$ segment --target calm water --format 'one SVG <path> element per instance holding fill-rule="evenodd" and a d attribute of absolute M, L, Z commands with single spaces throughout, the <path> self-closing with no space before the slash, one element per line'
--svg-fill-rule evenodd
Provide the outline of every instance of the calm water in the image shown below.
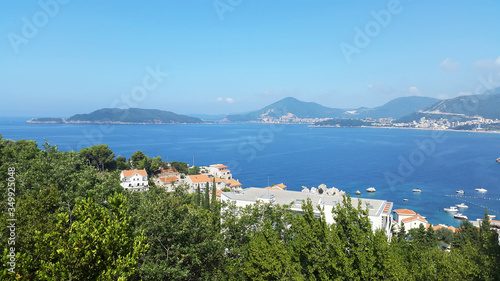
<path fill-rule="evenodd" d="M 29 118 L 1 118 L 0 123 L 0 132 L 4 138 L 17 140 L 22 139 L 34 139 L 41 145 L 45 137 L 51 144 L 57 144 L 60 150 L 77 150 L 94 144 L 105 143 L 118 155 L 129 157 L 134 151 L 141 150 L 150 157 L 161 156 L 164 161 L 181 161 L 197 165 L 207 165 L 215 163 L 225 163 L 230 167 L 235 178 L 239 179 L 245 187 L 264 187 L 270 184 L 285 183 L 290 190 L 301 190 L 301 186 L 314 187 L 324 183 L 329 187 L 335 186 L 353 195 L 357 189 L 362 192 L 361 197 L 384 199 L 395 203 L 395 208 L 410 208 L 425 216 L 433 224 L 443 223 L 458 226 L 460 222 L 442 210 L 446 207 L 464 202 L 470 207 L 462 212 L 472 220 L 483 217 L 485 206 L 489 207 L 491 213 L 500 217 L 500 167 L 494 160 L 500 156 L 500 134 L 487 134 L 460 132 L 443 132 L 439 138 L 433 138 L 433 131 L 365 128 L 312 128 L 302 125 L 230 124 L 186 125 L 76 125 L 28 124 L 24 122 Z M 484 187 L 489 191 L 483 195 L 473 190 L 478 187 Z M 459 189 L 465 190 L 465 196 L 457 197 L 454 192 Z M 378 190 L 373 194 L 366 193 L 366 188 L 373 186 Z M 422 193 L 414 194 L 412 188 L 421 188 Z M 426 149 L 422 150 L 417 143 L 427 143 Z M 395 179 L 392 185 L 386 178 Z"/>

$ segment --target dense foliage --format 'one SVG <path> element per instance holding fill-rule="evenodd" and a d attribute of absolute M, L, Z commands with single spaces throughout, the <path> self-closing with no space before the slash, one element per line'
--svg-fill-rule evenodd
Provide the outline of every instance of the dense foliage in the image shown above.
<path fill-rule="evenodd" d="M 153 186 L 149 192 L 124 192 L 119 183 L 119 172 L 107 164 L 113 153 L 104 146 L 78 152 L 62 152 L 46 143 L 41 150 L 34 141 L 7 141 L 0 138 L 0 191 L 1 207 L 0 220 L 2 248 L 0 280 L 288 280 L 500 280 L 500 250 L 497 233 L 491 231 L 487 215 L 482 227 L 478 229 L 465 220 L 457 234 L 422 228 L 412 230 L 410 236 L 403 231 L 394 234 L 390 243 L 382 231 L 373 232 L 363 206 L 352 206 L 349 196 L 332 210 L 337 224 L 327 225 L 323 212 L 318 213 L 310 200 L 304 204 L 301 213 L 290 212 L 287 206 L 278 206 L 262 203 L 238 209 L 234 204 L 222 205 L 214 199 L 214 191 L 187 193 L 183 186 L 170 193 Z M 9 220 L 12 206 L 15 206 L 15 273 L 9 272 L 10 235 Z M 148 156 L 138 152 L 130 160 L 114 158 L 116 165 L 141 165 Z M 8 193 L 9 178 L 15 178 L 15 195 Z M 451 252 L 443 251 L 437 241 L 451 243 Z M 14 196 L 15 202 L 9 201 Z"/>
<path fill-rule="evenodd" d="M 359 119 L 328 119 L 328 120 L 317 122 L 313 125 L 320 126 L 329 126 L 350 127 L 356 127 L 367 126 L 371 126 L 372 124 L 371 122 L 367 122 Z"/>

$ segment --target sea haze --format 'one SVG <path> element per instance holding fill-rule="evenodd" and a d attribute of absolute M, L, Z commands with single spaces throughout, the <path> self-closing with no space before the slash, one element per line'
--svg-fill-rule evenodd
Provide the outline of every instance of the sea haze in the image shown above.
<path fill-rule="evenodd" d="M 433 224 L 443 223 L 458 226 L 460 221 L 443 212 L 443 208 L 463 202 L 470 206 L 463 213 L 473 220 L 482 217 L 486 206 L 490 208 L 490 213 L 500 217 L 500 165 L 494 161 L 500 156 L 500 134 L 458 132 L 446 131 L 438 140 L 431 138 L 437 131 L 397 129 L 365 128 L 311 128 L 306 125 L 234 124 L 152 125 L 127 125 L 25 124 L 26 118 L 0 118 L 0 132 L 5 139 L 34 139 L 41 146 L 45 139 L 63 151 L 76 150 L 98 143 L 105 143 L 118 155 L 128 157 L 137 150 L 141 150 L 150 157 L 161 156 L 164 161 L 181 161 L 197 165 L 207 165 L 217 163 L 227 164 L 235 177 L 241 181 L 244 187 L 264 187 L 270 184 L 285 183 L 289 190 L 301 190 L 303 186 L 312 187 L 324 183 L 329 187 L 334 186 L 354 196 L 356 190 L 362 191 L 361 197 L 383 199 L 394 203 L 394 208 L 410 208 L 424 216 Z M 430 142 L 436 147 L 427 154 L 422 153 L 417 143 Z M 400 181 L 391 186 L 386 179 L 386 175 L 397 176 Z M 484 187 L 489 191 L 482 195 L 473 190 L 478 187 Z M 465 196 L 457 198 L 455 191 L 461 189 L 465 190 Z M 370 195 L 365 189 L 372 186 L 378 190 Z M 423 191 L 417 194 L 412 192 L 412 188 L 419 188 Z M 406 161 L 414 163 L 402 166 Z"/>

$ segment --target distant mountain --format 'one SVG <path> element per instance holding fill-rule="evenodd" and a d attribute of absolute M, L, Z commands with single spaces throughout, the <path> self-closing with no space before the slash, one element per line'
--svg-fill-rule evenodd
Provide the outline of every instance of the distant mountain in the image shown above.
<path fill-rule="evenodd" d="M 370 117 L 374 119 L 385 118 L 390 118 L 397 119 L 416 111 L 420 110 L 434 104 L 441 100 L 437 99 L 428 97 L 411 96 L 409 97 L 402 97 L 392 100 L 381 106 L 373 108 L 362 108 L 355 110 L 355 113 L 351 113 L 352 117 L 361 118 L 365 118 Z"/>
<path fill-rule="evenodd" d="M 151 109 L 146 109 L 132 108 L 128 109 L 104 108 L 105 109 L 100 109 L 88 114 L 77 114 L 67 119 L 58 118 L 42 118 L 29 120 L 28 123 L 54 123 L 54 121 L 58 123 L 122 123 L 161 124 L 184 123 L 204 123 L 201 119 L 173 113 L 174 112 Z M 59 119 L 62 122 L 57 122 Z"/>
<path fill-rule="evenodd" d="M 410 114 L 399 119 L 398 122 L 407 122 L 416 121 L 423 117 L 430 119 L 434 119 L 445 118 L 449 120 L 463 121 L 464 120 L 470 119 L 470 117 L 478 115 L 490 119 L 500 119 L 500 87 L 482 95 L 476 95 L 460 96 L 455 98 L 443 100 L 427 107 L 417 112 Z"/>
<path fill-rule="evenodd" d="M 250 112 L 249 113 L 229 115 L 226 117 L 228 121 L 242 122 L 249 121 L 254 121 L 266 116 L 277 118 L 290 113 L 300 118 L 315 118 L 338 117 L 343 116 L 345 110 L 331 108 L 312 102 L 304 102 L 291 97 L 287 97 L 259 110 Z"/>
<path fill-rule="evenodd" d="M 439 99 L 412 96 L 413 97 L 403 97 L 395 99 L 381 106 L 373 108 L 368 108 L 364 107 L 351 110 L 326 107 L 317 103 L 311 102 L 304 102 L 291 97 L 286 98 L 274 103 L 259 110 L 241 114 L 228 115 L 226 120 L 239 122 L 254 121 L 267 117 L 271 117 L 278 118 L 289 113 L 301 118 L 352 118 L 361 119 L 369 117 L 376 119 L 381 118 L 392 118 L 396 119 L 426 107 L 440 100 Z"/>
<path fill-rule="evenodd" d="M 199 118 L 204 121 L 215 122 L 219 121 L 226 117 L 226 115 L 224 114 L 215 115 L 205 114 L 190 114 L 188 115 L 194 117 Z"/>

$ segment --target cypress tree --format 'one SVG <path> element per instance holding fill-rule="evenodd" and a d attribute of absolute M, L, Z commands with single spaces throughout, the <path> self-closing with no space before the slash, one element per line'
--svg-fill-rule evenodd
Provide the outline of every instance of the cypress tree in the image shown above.
<path fill-rule="evenodd" d="M 209 192 L 210 190 L 209 186 L 209 182 L 206 183 L 205 191 L 205 195 L 203 201 L 203 205 L 202 203 L 203 208 L 208 210 L 210 207 L 210 201 Z"/>
<path fill-rule="evenodd" d="M 213 179 L 212 196 L 212 203 L 211 201 L 212 208 L 214 208 L 215 209 L 217 205 L 217 199 L 216 195 L 217 191 L 215 178 Z"/>

